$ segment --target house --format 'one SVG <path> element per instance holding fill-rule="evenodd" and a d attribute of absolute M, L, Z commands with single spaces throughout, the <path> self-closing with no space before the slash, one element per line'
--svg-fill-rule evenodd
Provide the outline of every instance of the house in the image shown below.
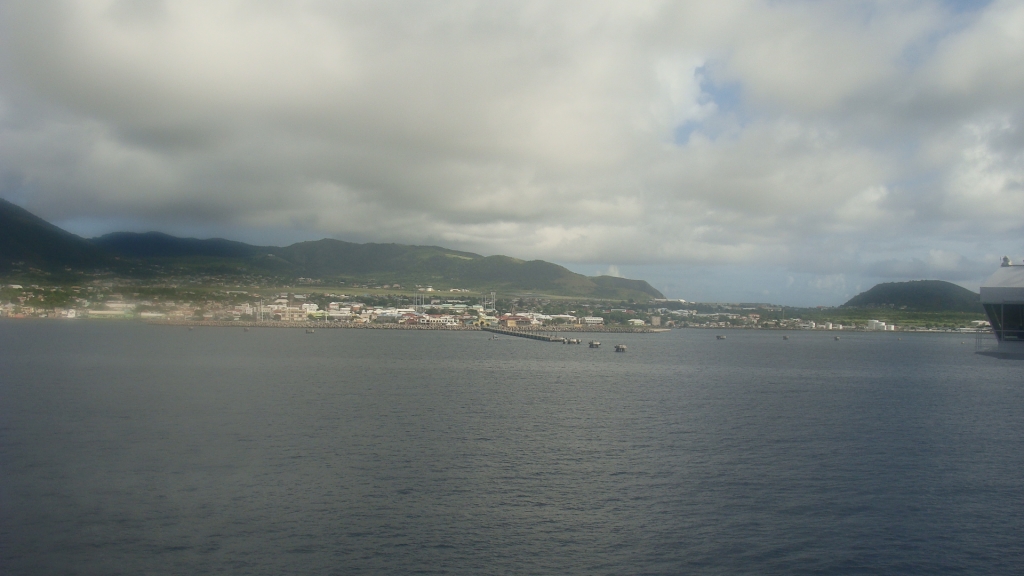
<path fill-rule="evenodd" d="M 507 327 L 519 327 L 532 325 L 536 322 L 528 316 L 516 314 L 504 314 L 499 319 L 499 325 Z"/>

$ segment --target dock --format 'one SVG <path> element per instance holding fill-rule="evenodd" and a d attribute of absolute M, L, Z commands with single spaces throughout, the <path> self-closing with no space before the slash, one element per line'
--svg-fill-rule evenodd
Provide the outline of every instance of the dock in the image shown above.
<path fill-rule="evenodd" d="M 539 334 L 535 332 L 530 332 L 490 327 L 481 327 L 481 330 L 503 335 L 527 338 L 547 342 L 556 342 L 561 343 L 564 341 L 564 337 L 556 337 L 543 334 Z"/>

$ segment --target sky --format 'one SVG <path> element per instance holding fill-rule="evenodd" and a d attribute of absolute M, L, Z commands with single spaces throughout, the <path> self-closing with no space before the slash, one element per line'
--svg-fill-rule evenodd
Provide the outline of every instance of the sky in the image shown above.
<path fill-rule="evenodd" d="M 835 306 L 879 282 L 941 278 L 976 290 L 1004 256 L 1024 260 L 1024 2 L 714 0 L 710 2 L 630 1 L 230 1 L 0 0 L 0 196 L 87 238 L 116 230 L 149 231 L 277 245 L 327 237 L 350 241 L 422 244 L 556 262 L 578 272 L 643 278 L 673 299 Z"/>

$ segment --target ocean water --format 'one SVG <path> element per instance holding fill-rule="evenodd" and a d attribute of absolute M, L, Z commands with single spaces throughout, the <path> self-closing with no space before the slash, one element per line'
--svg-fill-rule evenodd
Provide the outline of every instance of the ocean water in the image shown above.
<path fill-rule="evenodd" d="M 712 331 L 686 330 L 660 334 L 602 335 L 600 350 L 468 332 L 251 329 L 159 327 L 117 322 L 0 321 L 0 574 L 1020 574 L 1024 558 L 1024 363 L 975 356 L 972 338 L 936 335 L 831 333 L 732 331 L 720 342 Z M 613 353 L 615 343 L 628 344 L 627 354 Z"/>

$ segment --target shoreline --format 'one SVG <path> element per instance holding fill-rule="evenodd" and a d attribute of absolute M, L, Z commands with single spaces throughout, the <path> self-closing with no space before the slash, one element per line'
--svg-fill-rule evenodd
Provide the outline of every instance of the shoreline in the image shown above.
<path fill-rule="evenodd" d="M 53 318 L 0 316 L 0 321 L 48 321 L 81 322 L 135 322 L 150 325 L 170 326 L 256 328 L 298 328 L 394 330 L 481 331 L 481 326 L 407 325 L 401 324 L 372 324 L 337 322 L 326 323 L 318 322 L 270 321 L 265 322 L 194 320 L 143 319 L 133 318 Z M 790 332 L 810 332 L 837 335 L 844 333 L 916 334 L 953 334 L 963 336 L 993 334 L 989 331 L 968 331 L 914 328 L 891 331 L 869 330 L 862 328 L 854 328 L 839 330 L 810 329 L 774 327 L 769 328 L 736 326 L 731 327 L 679 326 L 669 328 L 663 327 L 602 327 L 573 325 L 568 326 L 520 327 L 511 328 L 495 327 L 504 330 L 512 330 L 530 333 L 664 333 L 676 330 L 761 331 Z"/>
<path fill-rule="evenodd" d="M 280 321 L 260 322 L 248 321 L 146 320 L 145 324 L 163 326 L 212 327 L 273 328 L 340 329 L 426 330 L 441 331 L 483 331 L 484 327 L 418 324 L 395 324 L 385 323 L 381 324 L 340 322 L 314 322 Z M 517 327 L 500 329 L 528 333 L 548 333 L 557 332 L 580 333 L 654 333 L 667 332 L 672 329 L 622 327 L 566 326 L 553 326 L 549 327 Z"/>

